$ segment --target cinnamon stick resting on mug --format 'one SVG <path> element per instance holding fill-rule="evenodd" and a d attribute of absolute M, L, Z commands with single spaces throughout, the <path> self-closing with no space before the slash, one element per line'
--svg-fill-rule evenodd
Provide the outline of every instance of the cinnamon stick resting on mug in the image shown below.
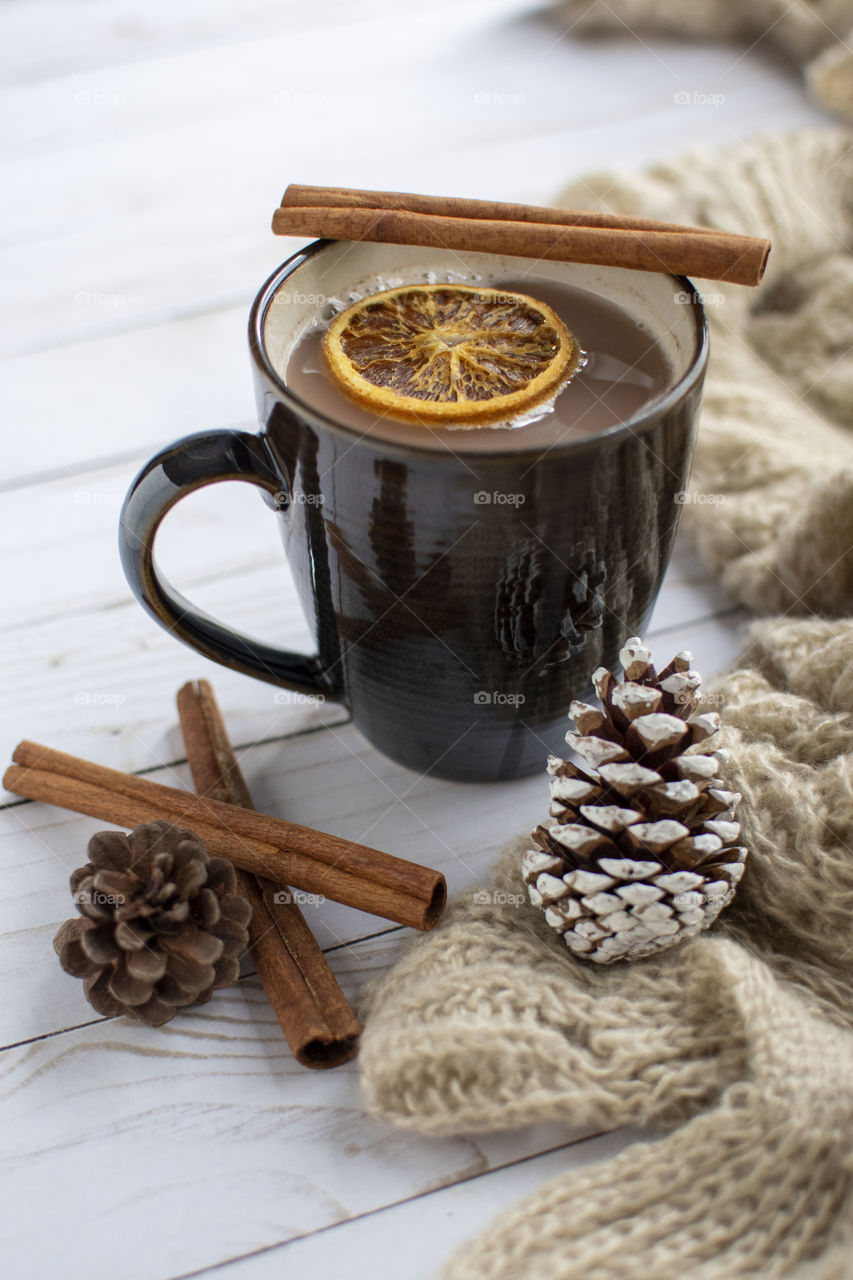
<path fill-rule="evenodd" d="M 26 740 L 17 745 L 2 783 L 16 795 L 53 804 L 124 827 L 160 820 L 193 829 L 211 853 L 228 858 L 235 866 L 286 886 L 290 885 L 417 929 L 429 930 L 438 922 L 446 899 L 446 884 L 441 873 L 348 840 L 219 801 L 201 797 L 91 762 Z"/>
<path fill-rule="evenodd" d="M 273 216 L 272 229 L 278 235 L 325 237 L 340 240 L 402 244 L 602 265 L 676 274 L 754 286 L 762 280 L 771 245 L 767 239 L 645 219 L 574 210 L 566 210 L 443 197 L 290 184 Z"/>
<path fill-rule="evenodd" d="M 296 1060 L 306 1067 L 332 1068 L 352 1059 L 357 1052 L 361 1027 L 300 910 L 289 894 L 282 891 L 271 881 L 237 869 L 237 889 L 252 905 L 252 917 L 249 926 L 251 954 L 263 987 Z M 178 711 L 189 764 L 198 794 L 227 803 L 253 809 L 250 793 L 232 747 L 210 684 L 204 679 L 184 685 L 177 694 Z"/>

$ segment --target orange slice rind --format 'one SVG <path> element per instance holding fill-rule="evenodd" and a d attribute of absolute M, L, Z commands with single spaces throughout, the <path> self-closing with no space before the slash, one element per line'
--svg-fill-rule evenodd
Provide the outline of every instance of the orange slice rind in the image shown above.
<path fill-rule="evenodd" d="M 575 337 L 552 309 L 535 298 L 499 289 L 450 284 L 406 285 L 358 299 L 335 317 L 324 336 L 323 349 L 335 385 L 367 411 L 429 426 L 475 427 L 507 422 L 554 396 L 579 366 L 582 352 Z"/>

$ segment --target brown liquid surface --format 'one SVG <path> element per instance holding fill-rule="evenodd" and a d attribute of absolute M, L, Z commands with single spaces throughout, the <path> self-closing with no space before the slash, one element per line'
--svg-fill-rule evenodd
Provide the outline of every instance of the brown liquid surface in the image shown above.
<path fill-rule="evenodd" d="M 550 305 L 576 337 L 585 354 L 587 362 L 561 390 L 550 406 L 537 406 L 517 422 L 499 427 L 454 428 L 413 425 L 370 414 L 336 388 L 328 372 L 322 349 L 323 330 L 312 329 L 299 340 L 287 363 L 285 382 L 303 402 L 341 424 L 383 440 L 455 451 L 503 451 L 509 449 L 547 448 L 553 444 L 596 435 L 634 416 L 642 407 L 664 391 L 674 381 L 670 363 L 651 333 L 621 308 L 587 290 L 545 281 L 503 279 L 489 282 L 489 287 L 526 294 Z"/>

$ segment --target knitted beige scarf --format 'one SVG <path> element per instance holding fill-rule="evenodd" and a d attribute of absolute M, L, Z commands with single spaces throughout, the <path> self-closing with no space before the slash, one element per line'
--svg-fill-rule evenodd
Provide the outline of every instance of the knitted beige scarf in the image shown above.
<path fill-rule="evenodd" d="M 597 174 L 575 183 L 564 195 L 564 203 L 578 207 L 601 207 L 770 236 L 773 243 L 767 274 L 757 291 L 710 282 L 701 285 L 711 330 L 712 357 L 703 400 L 700 438 L 693 467 L 693 490 L 700 500 L 688 503 L 684 516 L 708 562 L 718 571 L 727 590 L 756 611 L 850 612 L 853 606 L 853 332 L 853 134 L 845 129 L 795 132 L 714 152 L 689 153 L 640 175 Z"/>
<path fill-rule="evenodd" d="M 574 186 L 567 200 L 770 234 L 775 244 L 766 281 L 756 293 L 708 285 L 712 350 L 693 491 L 718 497 L 685 509 L 704 554 L 733 593 L 759 611 L 784 615 L 753 626 L 750 646 L 736 670 L 717 684 L 731 760 L 726 785 L 744 793 L 739 813 L 751 860 L 736 897 L 713 931 L 656 958 L 599 969 L 570 955 L 533 907 L 513 905 L 521 888 L 517 842 L 498 863 L 492 887 L 513 893 L 513 900 L 482 903 L 473 891 L 452 905 L 436 933 L 420 938 L 368 994 L 360 1068 L 368 1109 L 401 1128 L 433 1135 L 515 1128 L 551 1118 L 594 1129 L 631 1125 L 673 1128 L 668 1137 L 631 1147 L 609 1163 L 558 1176 L 460 1252 L 442 1273 L 444 1280 L 705 1280 L 793 1276 L 800 1280 L 838 1280 L 853 1276 L 853 622 L 812 616 L 853 611 L 853 305 L 851 240 L 853 157 L 850 135 L 829 131 L 771 139 L 715 156 L 695 155 L 632 179 L 605 174 Z"/>
<path fill-rule="evenodd" d="M 562 0 L 561 6 L 574 35 L 610 31 L 687 36 L 704 40 L 736 42 L 750 49 L 766 43 L 805 68 L 805 80 L 813 95 L 827 108 L 847 118 L 853 118 L 853 0 L 686 0 L 680 4 L 669 0 Z"/>

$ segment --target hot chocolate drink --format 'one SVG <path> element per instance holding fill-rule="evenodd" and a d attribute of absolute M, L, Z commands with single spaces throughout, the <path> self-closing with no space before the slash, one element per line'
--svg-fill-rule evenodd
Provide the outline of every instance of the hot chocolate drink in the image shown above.
<path fill-rule="evenodd" d="M 659 342 L 644 323 L 616 304 L 592 291 L 531 274 L 527 277 L 501 277 L 487 282 L 490 289 L 525 295 L 550 307 L 569 329 L 582 349 L 581 364 L 550 398 L 503 424 L 465 428 L 448 424 L 437 426 L 396 420 L 392 412 L 377 414 L 357 403 L 336 384 L 323 351 L 323 336 L 334 316 L 353 299 L 325 299 L 289 352 L 274 352 L 288 388 L 307 405 L 359 433 L 399 444 L 466 452 L 547 449 L 553 445 L 601 433 L 631 418 L 673 383 L 673 369 Z M 372 296 L 387 287 L 387 282 L 377 279 L 361 284 L 355 296 Z M 459 273 L 452 273 L 452 281 L 470 283 Z M 436 279 L 432 273 L 423 273 L 429 281 Z"/>

